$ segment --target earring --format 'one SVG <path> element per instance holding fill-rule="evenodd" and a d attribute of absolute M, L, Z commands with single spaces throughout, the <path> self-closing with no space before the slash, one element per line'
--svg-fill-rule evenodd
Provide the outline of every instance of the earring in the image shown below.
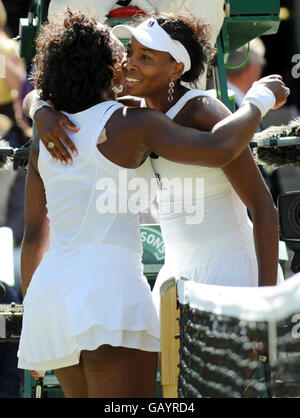
<path fill-rule="evenodd" d="M 117 86 L 113 86 L 112 89 L 112 90 L 115 94 L 119 94 L 123 92 L 123 85 L 119 85 L 117 88 Z"/>
<path fill-rule="evenodd" d="M 168 97 L 168 102 L 170 103 L 172 102 L 174 98 L 173 99 L 174 89 L 174 83 L 172 80 L 169 84 Z"/>

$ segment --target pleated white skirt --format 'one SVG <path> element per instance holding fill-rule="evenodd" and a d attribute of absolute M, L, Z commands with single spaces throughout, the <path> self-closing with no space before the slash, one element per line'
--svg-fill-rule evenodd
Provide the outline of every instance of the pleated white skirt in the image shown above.
<path fill-rule="evenodd" d="M 44 370 L 51 370 L 77 364 L 82 350 L 94 350 L 100 346 L 106 344 L 156 352 L 160 351 L 159 328 L 159 319 L 153 303 L 150 287 L 145 277 L 129 265 L 107 266 L 104 261 L 99 260 L 99 264 L 92 266 L 80 259 L 72 266 L 69 261 L 52 263 L 51 256 L 47 253 L 42 262 L 36 271 L 33 277 L 23 302 L 24 307 L 23 322 L 18 355 L 19 359 L 18 366 L 23 369 Z"/>

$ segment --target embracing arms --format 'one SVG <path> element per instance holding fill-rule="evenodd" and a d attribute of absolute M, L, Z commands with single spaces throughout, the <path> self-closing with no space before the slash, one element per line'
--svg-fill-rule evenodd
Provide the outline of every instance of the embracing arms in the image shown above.
<path fill-rule="evenodd" d="M 272 90 L 273 104 L 275 108 L 281 107 L 286 101 L 287 96 L 286 89 L 281 77 L 276 75 L 263 78 L 257 84 L 258 90 L 254 101 L 247 101 L 234 113 L 228 116 L 214 125 L 211 132 L 200 132 L 197 125 L 197 131 L 190 131 L 187 127 L 185 133 L 177 126 L 170 125 L 169 129 L 172 130 L 172 135 L 158 129 L 159 124 L 151 123 L 155 130 L 156 135 L 153 134 L 149 141 L 149 146 L 156 154 L 173 161 L 192 164 L 216 167 L 221 167 L 225 166 L 239 156 L 246 147 L 252 138 L 258 126 L 262 115 L 258 108 L 261 108 L 259 101 L 263 102 L 265 98 L 265 90 L 268 96 Z M 182 135 L 185 135 L 186 140 L 182 142 Z M 252 87 L 247 95 L 254 89 Z M 257 103 L 259 107 L 251 103 Z"/>
<path fill-rule="evenodd" d="M 250 211 L 253 222 L 255 243 L 259 269 L 259 285 L 275 284 L 278 259 L 278 225 L 276 209 L 249 150 L 244 151 L 256 130 L 261 118 L 261 113 L 257 106 L 246 102 L 238 111 L 232 114 L 222 109 L 217 117 L 211 119 L 208 125 L 200 121 L 199 124 L 191 124 L 195 129 L 178 125 L 159 112 L 153 110 L 128 108 L 126 116 L 119 111 L 114 114 L 107 125 L 108 141 L 101 145 L 101 150 L 107 158 L 120 165 L 132 168 L 139 166 L 145 157 L 152 151 L 164 158 L 178 162 L 217 167 L 224 167 L 224 171 L 241 198 Z M 71 124 L 65 117 L 48 108 L 42 108 L 37 113 L 36 121 L 40 124 L 42 131 L 41 138 L 46 146 L 49 140 L 56 142 L 55 157 L 60 158 L 59 147 L 63 146 L 59 139 L 60 138 L 68 144 L 65 140 L 66 133 L 58 126 L 54 136 L 47 131 L 49 115 L 55 119 L 59 117 L 63 119 L 65 124 Z M 286 91 L 280 77 L 272 76 L 261 81 L 263 85 L 272 90 L 276 98 L 276 106 L 279 107 L 286 102 Z M 138 155 L 138 160 L 136 150 L 144 146 L 144 154 Z M 135 154 L 134 164 L 128 160 Z M 206 131 L 213 130 L 210 132 L 200 132 L 199 129 Z M 125 142 L 127 147 L 120 148 Z M 127 152 L 127 163 L 124 156 Z M 269 234 L 268 242 L 265 238 Z M 77 130 L 72 126 L 72 130 Z"/>
<path fill-rule="evenodd" d="M 123 121 L 123 126 L 127 128 L 121 132 L 124 137 L 129 137 L 132 144 L 142 142 L 146 149 L 173 161 L 210 166 L 221 167 L 226 165 L 240 154 L 245 148 L 253 136 L 261 118 L 261 113 L 256 105 L 245 103 L 239 110 L 216 125 L 210 133 L 205 133 L 188 128 L 180 127 L 159 112 L 148 109 L 129 109 L 127 121 Z M 55 148 L 49 151 L 54 158 L 62 159 L 67 163 L 72 161 L 72 156 L 63 144 L 63 141 L 72 152 L 76 151 L 74 146 L 61 126 L 68 126 L 73 132 L 78 130 L 66 117 L 51 109 L 44 107 L 36 111 L 35 120 L 41 140 L 47 146 L 49 141 L 55 142 Z M 276 106 L 280 108 L 286 101 L 286 90 L 280 76 L 270 76 L 260 81 L 261 85 L 271 90 L 276 98 Z M 25 103 L 28 113 L 29 99 Z M 121 126 L 116 122 L 116 128 Z"/>

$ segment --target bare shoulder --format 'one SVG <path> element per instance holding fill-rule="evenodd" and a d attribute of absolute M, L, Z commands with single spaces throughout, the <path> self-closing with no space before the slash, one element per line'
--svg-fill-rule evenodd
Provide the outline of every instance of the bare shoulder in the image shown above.
<path fill-rule="evenodd" d="M 226 106 L 218 99 L 212 95 L 208 94 L 203 94 L 196 97 L 195 97 L 188 101 L 186 107 L 194 108 L 196 109 L 203 110 L 213 108 L 218 108 L 222 109 L 225 107 L 226 109 Z"/>
<path fill-rule="evenodd" d="M 127 147 L 134 147 L 138 144 L 148 149 L 153 138 L 158 136 L 167 129 L 170 131 L 172 124 L 178 126 L 162 113 L 158 111 L 146 108 L 136 108 L 125 106 L 116 111 L 106 125 L 108 135 L 116 141 L 116 143 L 122 143 L 126 142 Z"/>
<path fill-rule="evenodd" d="M 116 112 L 115 113 L 115 118 L 110 120 L 112 125 L 116 125 L 117 120 L 119 125 L 123 127 L 121 128 L 126 127 L 132 130 L 143 128 L 146 129 L 149 124 L 154 130 L 156 126 L 151 125 L 154 123 L 165 120 L 170 120 L 164 114 L 156 110 L 151 109 L 147 108 L 137 108 L 129 106 L 125 106 Z"/>
<path fill-rule="evenodd" d="M 218 122 L 231 114 L 228 108 L 219 100 L 214 97 L 206 95 L 201 95 L 188 101 L 182 110 L 178 115 L 175 120 L 176 122 L 182 124 L 185 120 L 185 125 L 187 125 L 198 129 L 205 130 L 211 130 L 214 125 Z"/>

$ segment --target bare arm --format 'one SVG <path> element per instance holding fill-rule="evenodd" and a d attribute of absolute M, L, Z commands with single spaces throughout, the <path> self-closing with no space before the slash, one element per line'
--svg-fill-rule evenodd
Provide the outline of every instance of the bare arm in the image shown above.
<path fill-rule="evenodd" d="M 151 151 L 165 158 L 176 162 L 197 165 L 216 167 L 223 167 L 235 159 L 246 147 L 252 138 L 256 130 L 261 118 L 260 112 L 254 105 L 248 104 L 244 104 L 238 111 L 216 124 L 211 132 L 199 132 L 199 130 L 179 126 L 171 121 L 166 121 L 165 116 L 156 112 L 150 117 L 146 109 L 147 114 L 142 118 L 145 119 L 143 128 L 144 134 L 144 140 Z M 134 109 L 135 112 L 142 112 L 142 109 Z M 148 127 L 146 128 L 147 120 L 148 118 Z M 141 131 L 138 135 L 142 135 Z"/>
<path fill-rule="evenodd" d="M 201 146 L 201 158 L 193 156 L 194 149 L 190 148 L 190 155 L 185 151 L 180 162 L 213 166 L 223 166 L 238 156 L 250 141 L 257 127 L 261 117 L 259 110 L 254 105 L 244 105 L 239 113 L 232 116 L 232 121 L 226 120 L 226 126 L 223 127 L 223 122 L 218 123 L 213 131 L 212 139 L 207 137 L 206 139 L 202 138 L 196 147 Z M 36 112 L 35 120 L 40 137 L 46 148 L 50 140 L 56 145 L 53 149 L 47 148 L 52 157 L 61 160 L 65 163 L 72 163 L 72 158 L 63 143 L 63 142 L 72 150 L 76 152 L 75 147 L 61 126 L 70 129 L 70 121 L 59 113 L 45 107 Z M 271 89 L 276 97 L 276 106 L 280 108 L 286 101 L 286 95 L 284 85 L 281 76 L 273 75 L 264 78 L 259 81 L 260 84 Z M 164 152 L 170 152 L 169 147 L 174 147 L 174 152 L 170 154 L 169 158 L 178 161 L 178 151 L 181 152 L 181 146 L 176 151 L 176 140 L 171 144 L 166 141 L 160 142 L 158 134 L 157 143 L 153 142 L 145 145 L 152 149 L 156 154 L 167 157 Z M 167 134 L 160 132 L 165 139 Z M 149 130 L 149 126 L 145 127 L 142 123 L 143 128 Z M 77 131 L 73 124 L 72 130 Z M 151 125 L 150 129 L 155 128 L 155 125 Z M 173 136 L 176 138 L 176 131 Z M 197 141 L 194 134 L 194 141 Z M 180 140 L 182 146 L 182 137 Z M 154 148 L 161 151 L 155 151 Z"/>
<path fill-rule="evenodd" d="M 75 146 L 68 136 L 66 131 L 69 130 L 76 133 L 80 129 L 74 125 L 66 116 L 52 108 L 44 106 L 37 111 L 34 117 L 34 121 L 41 140 L 54 159 L 62 161 L 63 164 L 72 163 L 72 154 L 76 156 L 77 154 L 77 150 Z M 37 106 L 39 103 L 39 97 L 35 89 L 27 94 L 23 101 L 23 110 L 26 116 L 30 117 L 29 113 L 32 106 Z M 117 100 L 127 106 L 136 107 L 140 107 L 141 99 L 129 96 L 125 96 Z M 55 146 L 53 149 L 49 149 L 47 146 L 50 141 L 54 142 Z"/>
<path fill-rule="evenodd" d="M 271 194 L 262 176 L 257 167 L 250 150 L 247 149 L 235 160 L 224 168 L 224 172 L 241 199 L 247 207 L 251 215 L 253 227 L 254 240 L 258 265 L 258 269 L 259 275 L 258 280 L 259 286 L 275 285 L 277 284 L 279 235 L 278 214 Z"/>
<path fill-rule="evenodd" d="M 35 140 L 31 150 L 31 152 L 26 181 L 25 214 L 25 228 L 21 254 L 21 272 L 22 292 L 24 297 L 25 295 L 33 274 L 40 262 L 45 252 L 47 251 L 49 242 L 49 225 L 47 215 L 45 190 L 42 180 L 37 170 L 38 140 Z"/>
<path fill-rule="evenodd" d="M 260 286 L 269 285 L 275 285 L 277 281 L 278 261 L 278 219 L 277 210 L 275 206 L 270 192 L 255 162 L 252 153 L 248 147 L 240 156 L 223 168 L 225 174 L 231 183 L 237 193 L 250 212 L 253 224 L 253 230 L 259 274 L 258 282 Z M 195 114 L 191 123 L 200 130 L 211 130 L 218 121 L 230 115 L 229 111 L 221 102 L 209 97 L 203 97 L 192 101 L 180 113 L 178 123 L 185 123 L 188 119 L 188 115 Z"/>
<path fill-rule="evenodd" d="M 169 133 L 169 138 L 167 138 L 168 133 L 161 130 L 161 135 L 157 130 L 157 126 L 150 124 L 156 128 L 156 135 L 152 135 L 148 145 L 151 150 L 157 154 L 174 161 L 216 167 L 223 167 L 240 155 L 252 138 L 256 130 L 261 117 L 261 113 L 255 105 L 245 102 L 236 112 L 216 124 L 213 128 L 211 133 L 198 133 L 198 143 L 196 133 L 188 130 L 185 132 L 186 140 L 183 147 L 181 135 L 185 133 L 180 130 L 170 127 L 174 131 Z M 275 97 L 275 109 L 286 103 L 287 96 L 286 87 L 282 81 L 282 77 L 277 75 L 273 75 L 264 78 L 257 82 L 257 87 L 266 88 L 272 91 Z M 257 104 L 257 94 L 255 99 Z"/>

